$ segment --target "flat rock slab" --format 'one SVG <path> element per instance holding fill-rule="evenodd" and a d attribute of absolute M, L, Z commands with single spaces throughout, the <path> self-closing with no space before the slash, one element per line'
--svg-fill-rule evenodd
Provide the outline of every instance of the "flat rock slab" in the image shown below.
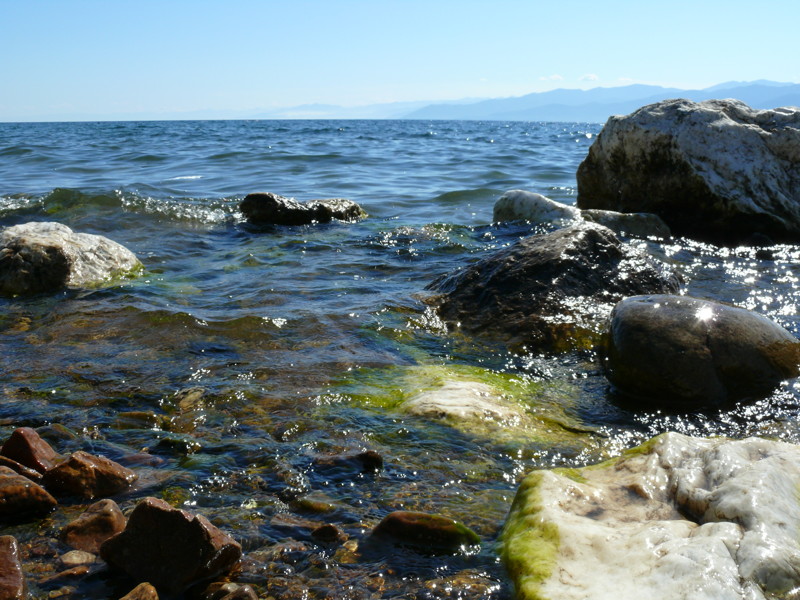
<path fill-rule="evenodd" d="M 800 341 L 785 329 L 762 315 L 744 309 L 686 296 L 653 295 L 625 298 L 612 311 L 603 362 L 607 378 L 622 393 L 631 397 L 644 408 L 696 408 L 721 406 L 738 400 L 762 398 L 772 392 L 782 381 L 800 375 Z"/>
<path fill-rule="evenodd" d="M 546 234 L 529 236 L 453 274 L 442 277 L 427 287 L 438 294 L 430 300 L 447 323 L 467 331 L 505 340 L 512 346 L 524 346 L 529 350 L 559 351 L 591 347 L 597 342 L 605 318 L 615 303 L 626 296 L 648 293 L 665 293 L 678 291 L 679 279 L 664 266 L 634 247 L 624 244 L 606 227 L 592 223 L 583 222 Z"/>
<path fill-rule="evenodd" d="M 518 600 L 613 600 L 643 598 L 670 600 L 760 600 L 779 597 L 800 586 L 800 501 L 796 492 L 800 485 L 800 448 L 794 445 L 755 438 L 739 441 L 693 438 L 668 432 L 612 461 L 584 468 L 533 472 L 522 481 L 503 531 L 501 554 L 515 584 Z"/>
<path fill-rule="evenodd" d="M 335 220 L 351 222 L 365 218 L 366 214 L 360 206 L 354 202 L 346 199 L 336 199 L 314 200 L 304 203 L 269 192 L 247 194 L 238 207 L 250 223 L 257 224 L 292 225 L 303 225 L 317 223 L 327 223 Z"/>
<path fill-rule="evenodd" d="M 121 245 L 103 236 L 73 232 L 68 226 L 51 222 L 33 222 L 6 228 L 0 232 L 0 293 L 7 295 L 24 295 L 57 291 L 67 287 L 93 287 L 134 272 L 142 266 L 133 253 Z"/>
<path fill-rule="evenodd" d="M 648 105 L 629 115 L 610 117 L 577 171 L 578 194 L 577 205 L 583 209 L 603 209 L 624 212 L 646 212 L 658 214 L 677 235 L 728 245 L 800 241 L 800 109 L 794 107 L 755 111 L 737 100 L 711 100 L 699 103 L 678 99 Z"/>
<path fill-rule="evenodd" d="M 207 579 L 228 571 L 239 561 L 242 553 L 240 544 L 208 521 L 205 517 L 174 508 L 162 500 L 150 497 L 139 502 L 130 515 L 126 529 L 103 544 L 100 551 L 101 557 L 110 565 L 125 572 L 137 581 L 148 582 L 168 594 L 179 593 L 194 583 Z"/>

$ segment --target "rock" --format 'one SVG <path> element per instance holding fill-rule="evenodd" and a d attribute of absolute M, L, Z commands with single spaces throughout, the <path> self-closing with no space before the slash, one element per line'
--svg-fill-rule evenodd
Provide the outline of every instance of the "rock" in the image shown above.
<path fill-rule="evenodd" d="M 25 477 L 6 467 L 0 466 L 0 520 L 13 520 L 44 515 L 52 510 L 57 506 L 57 502 L 44 488 Z"/>
<path fill-rule="evenodd" d="M 126 520 L 118 505 L 113 500 L 103 499 L 89 506 L 83 514 L 75 520 L 66 525 L 61 532 L 61 539 L 72 548 L 97 554 L 102 543 L 125 529 Z"/>
<path fill-rule="evenodd" d="M 454 553 L 462 551 L 467 547 L 480 544 L 480 538 L 469 528 L 454 520 L 441 515 L 407 511 L 394 511 L 386 516 L 373 530 L 372 534 L 373 538 L 385 539 L 397 544 L 410 546 L 427 553 L 437 554 L 446 553 Z"/>
<path fill-rule="evenodd" d="M 50 469 L 44 474 L 43 481 L 46 488 L 52 493 L 59 496 L 78 496 L 89 499 L 98 497 L 111 496 L 127 490 L 138 477 L 135 472 L 107 458 L 92 455 L 81 450 L 72 454 L 69 458 Z"/>
<path fill-rule="evenodd" d="M 194 583 L 207 579 L 228 571 L 239 561 L 242 553 L 240 544 L 210 523 L 205 517 L 174 508 L 162 500 L 150 497 L 139 502 L 130 515 L 126 530 L 103 543 L 100 550 L 101 557 L 111 566 L 124 571 L 138 581 L 148 581 L 167 594 L 176 594 Z"/>
<path fill-rule="evenodd" d="M 63 566 L 68 567 L 76 567 L 76 566 L 93 564 L 97 561 L 97 557 L 92 553 L 80 550 L 71 550 L 59 557 L 59 559 Z"/>
<path fill-rule="evenodd" d="M 654 295 L 628 298 L 620 302 L 612 312 L 603 362 L 608 379 L 618 390 L 646 404 L 646 408 L 719 406 L 738 400 L 765 397 L 784 380 L 800 375 L 800 341 L 787 331 L 762 315 L 744 309 L 684 296 Z"/>
<path fill-rule="evenodd" d="M 214 582 L 200 595 L 200 600 L 258 600 L 258 596 L 251 586 L 238 584 L 229 582 Z"/>
<path fill-rule="evenodd" d="M 327 523 L 319 526 L 312 530 L 311 533 L 312 538 L 318 542 L 329 544 L 346 542 L 349 536 L 337 526 L 331 523 Z"/>
<path fill-rule="evenodd" d="M 322 474 L 350 476 L 361 474 L 373 474 L 383 470 L 383 457 L 376 450 L 365 450 L 367 451 L 351 452 L 343 454 L 329 455 L 322 455 L 315 457 L 313 462 L 315 470 Z"/>
<path fill-rule="evenodd" d="M 27 586 L 20 560 L 18 544 L 15 537 L 8 535 L 0 536 L 0 600 L 23 600 L 28 597 Z"/>
<path fill-rule="evenodd" d="M 697 103 L 680 99 L 648 105 L 627 116 L 611 116 L 577 171 L 578 193 L 577 205 L 581 208 L 595 208 L 627 212 L 648 212 L 658 214 L 676 234 L 711 242 L 732 245 L 747 243 L 756 233 L 779 242 L 798 243 L 800 235 L 800 109 L 753 110 L 737 100 L 713 100 Z"/>
<path fill-rule="evenodd" d="M 517 421 L 523 418 L 524 412 L 520 406 L 503 399 L 499 390 L 483 382 L 454 379 L 443 383 L 438 387 L 419 391 L 401 405 L 407 413 L 441 419 L 461 419 L 472 420 Z"/>
<path fill-rule="evenodd" d="M 49 222 L 33 222 L 6 228 L 0 234 L 0 293 L 7 295 L 24 295 L 57 291 L 65 287 L 92 287 L 129 274 L 142 267 L 134 254 L 119 244 L 101 236 L 74 232 L 65 225 Z"/>
<path fill-rule="evenodd" d="M 341 199 L 314 200 L 304 204 L 293 199 L 266 192 L 268 193 L 249 193 L 240 204 L 239 208 L 250 223 L 259 224 L 294 225 L 302 225 L 314 223 L 327 223 L 334 219 L 352 222 L 363 218 L 367 215 L 359 205 L 349 200 Z"/>
<path fill-rule="evenodd" d="M 788 592 L 800 586 L 800 547 L 796 533 L 800 528 L 800 503 L 796 491 L 800 486 L 800 448 L 794 445 L 755 438 L 739 441 L 693 438 L 668 432 L 614 460 L 584 468 L 532 472 L 520 484 L 501 537 L 501 554 L 521 600 L 544 599 L 691 598 L 695 600 L 789 598 Z"/>
<path fill-rule="evenodd" d="M 585 222 L 546 234 L 530 236 L 457 272 L 434 281 L 427 287 L 441 294 L 429 300 L 437 306 L 443 320 L 468 332 L 503 339 L 511 346 L 523 346 L 529 350 L 559 351 L 592 346 L 598 341 L 603 317 L 609 313 L 613 304 L 623 297 L 637 294 L 675 292 L 679 286 L 678 279 L 640 250 L 623 244 L 608 228 Z"/>
<path fill-rule="evenodd" d="M 119 600 L 160 600 L 156 589 L 149 582 L 142 582 L 122 598 Z"/>
<path fill-rule="evenodd" d="M 13 431 L 0 450 L 0 454 L 40 473 L 44 473 L 48 469 L 53 467 L 59 458 L 58 454 L 54 450 L 34 429 L 27 427 L 21 427 Z"/>
<path fill-rule="evenodd" d="M 538 224 L 547 224 L 562 227 L 573 225 L 583 220 L 593 222 L 607 227 L 619 235 L 635 237 L 665 239 L 672 236 L 669 228 L 658 215 L 647 213 L 622 213 L 613 211 L 593 209 L 581 210 L 575 207 L 563 204 L 539 194 L 521 190 L 511 190 L 503 194 L 494 205 L 493 222 L 523 220 Z"/>
<path fill-rule="evenodd" d="M 27 467 L 10 458 L 0 455 L 0 466 L 4 466 L 38 483 L 42 480 L 42 474 L 35 470 Z"/>

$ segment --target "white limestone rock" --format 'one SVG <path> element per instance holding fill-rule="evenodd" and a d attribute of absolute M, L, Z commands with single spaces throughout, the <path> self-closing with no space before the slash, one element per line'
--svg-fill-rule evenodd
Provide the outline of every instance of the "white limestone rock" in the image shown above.
<path fill-rule="evenodd" d="M 22 295 L 56 291 L 65 287 L 93 287 L 133 272 L 142 266 L 135 255 L 123 246 L 103 236 L 73 232 L 67 225 L 51 222 L 32 222 L 6 228 L 0 232 L 0 293 L 8 295 Z"/>
<path fill-rule="evenodd" d="M 681 98 L 648 105 L 629 115 L 611 117 L 597 137 L 577 172 L 578 193 L 577 204 L 581 209 L 604 209 L 625 212 L 648 212 L 658 214 L 676 234 L 722 244 L 786 242 L 800 242 L 800 108 L 792 107 L 769 110 L 754 110 L 737 100 L 712 100 L 696 103 Z"/>
<path fill-rule="evenodd" d="M 621 600 L 647 598 L 666 600 L 751 600 L 781 597 L 800 586 L 800 446 L 754 438 L 739 441 L 693 438 L 668 432 L 614 460 L 586 468 L 532 472 L 521 484 L 503 531 L 502 554 L 521 600 Z"/>

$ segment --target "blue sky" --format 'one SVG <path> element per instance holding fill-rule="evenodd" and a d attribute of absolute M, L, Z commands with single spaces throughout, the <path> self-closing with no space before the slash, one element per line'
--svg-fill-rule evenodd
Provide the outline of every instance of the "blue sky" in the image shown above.
<path fill-rule="evenodd" d="M 444 0 L 223 0 L 0 0 L 0 121 L 63 118 L 154 117 L 205 110 L 228 111 L 231 117 L 264 109 L 314 103 L 351 106 L 386 102 L 515 96 L 562 87 L 616 86 L 636 82 L 697 89 L 725 81 L 765 79 L 800 83 L 800 4 L 797 0 L 727 1 L 531 0 L 456 1 Z"/>

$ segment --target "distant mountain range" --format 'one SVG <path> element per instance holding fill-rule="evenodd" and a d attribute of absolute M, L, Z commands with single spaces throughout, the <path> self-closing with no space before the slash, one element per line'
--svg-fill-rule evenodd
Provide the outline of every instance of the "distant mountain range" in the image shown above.
<path fill-rule="evenodd" d="M 800 106 L 800 84 L 759 80 L 750 82 L 729 82 L 698 90 L 689 90 L 639 84 L 608 88 L 600 87 L 587 90 L 559 89 L 516 97 L 493 99 L 468 99 L 445 103 L 415 102 L 371 105 L 358 107 L 344 107 L 325 105 L 312 105 L 276 110 L 253 116 L 257 118 L 363 119 L 482 120 L 497 120 L 605 122 L 611 114 L 627 114 L 642 106 L 670 98 L 685 98 L 695 101 L 724 98 L 736 98 L 755 108 L 762 109 L 784 106 Z"/>

